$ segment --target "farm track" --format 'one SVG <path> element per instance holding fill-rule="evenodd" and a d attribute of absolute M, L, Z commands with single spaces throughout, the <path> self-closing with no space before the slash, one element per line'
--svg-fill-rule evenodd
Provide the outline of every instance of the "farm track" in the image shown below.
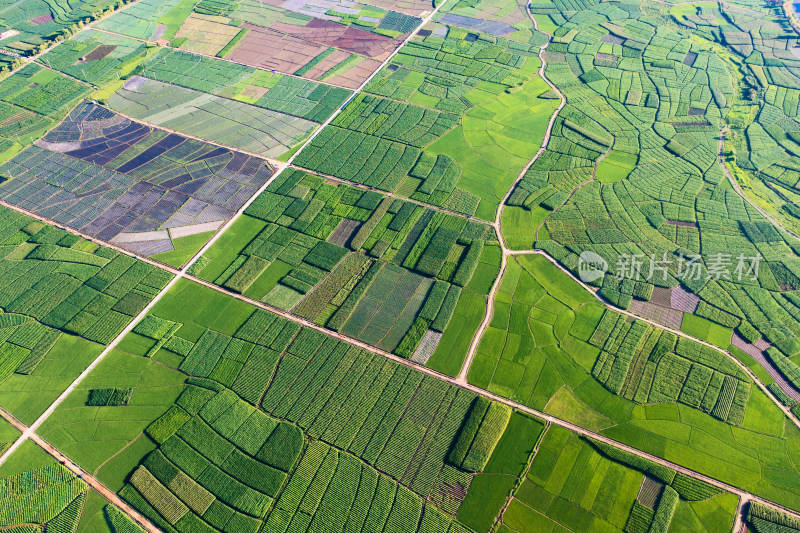
<path fill-rule="evenodd" d="M 800 513 L 760 497 L 729 484 L 612 439 L 578 425 L 495 394 L 468 383 L 461 382 L 454 378 L 372 346 L 316 325 L 308 321 L 239 294 L 232 293 L 211 283 L 187 274 L 174 278 L 173 282 L 183 278 L 280 316 L 343 341 L 390 360 L 396 363 L 498 402 L 541 419 L 547 424 L 553 424 L 613 446 L 708 483 L 716 487 L 732 493 L 747 501 L 758 501 L 792 515 L 800 517 Z M 34 442 L 59 460 L 65 456 L 34 432 L 17 421 L 15 425 Z M 0 408 L 0 415 L 10 421 L 16 419 L 3 408 Z M 0 458 L 0 465 L 5 457 Z M 84 472 L 78 465 L 74 466 Z"/>
<path fill-rule="evenodd" d="M 161 533 L 160 529 L 154 525 L 115 493 L 109 489 L 96 478 L 59 451 L 41 437 L 34 433 L 29 438 L 72 472 L 81 478 L 92 488 L 126 514 L 140 526 L 150 533 Z M 0 416 L 21 432 L 25 432 L 28 428 L 14 416 L 0 407 Z"/>
<path fill-rule="evenodd" d="M 188 266 L 181 270 L 176 269 L 146 258 L 139 259 L 171 273 L 175 276 L 168 285 L 138 317 L 109 346 L 115 346 L 171 287 L 181 279 L 185 279 L 270 312 L 309 328 L 313 329 L 420 372 L 542 419 L 545 423 L 558 425 L 584 436 L 591 437 L 662 465 L 672 468 L 734 494 L 747 501 L 757 501 L 800 517 L 795 511 L 761 498 L 731 485 L 619 442 L 575 424 L 497 395 L 461 380 L 449 376 L 341 334 L 324 328 L 282 310 L 233 292 L 186 273 Z M 76 380 L 32 426 L 26 427 L 0 406 L 0 415 L 22 431 L 22 435 L 0 458 L 0 464 L 28 438 L 60 461 L 66 457 L 58 450 L 34 432 L 90 371 L 109 350 L 108 347 L 90 367 L 83 373 Z M 542 251 L 530 250 L 510 254 L 536 254 L 544 256 L 568 275 L 573 275 Z M 0 204 L 46 222 L 52 222 L 0 201 Z M 73 462 L 74 468 L 80 470 L 85 479 L 94 480 L 99 487 L 103 485 Z M 675 333 L 699 342 L 704 342 L 676 330 Z M 122 254 L 133 255 L 128 251 L 111 246 Z M 634 314 L 620 311 L 636 318 Z M 744 368 L 752 377 L 752 372 Z M 602 303 L 609 305 L 598 297 Z"/>
<path fill-rule="evenodd" d="M 175 277 L 127 327 L 29 428 L 21 423 L 4 409 L 0 408 L 0 415 L 22 432 L 22 436 L 0 457 L 0 465 L 26 440 L 30 439 L 83 478 L 101 494 L 148 530 L 154 532 L 159 530 L 98 481 L 37 434 L 36 430 L 77 386 L 159 300 L 181 279 L 187 279 L 309 327 L 429 375 L 540 418 L 547 424 L 554 424 L 606 443 L 703 481 L 739 496 L 741 508 L 745 501 L 758 501 L 797 516 L 794 511 L 763 499 L 733 486 L 588 430 L 580 426 L 491 393 L 466 382 L 465 376 L 476 348 L 470 347 L 470 356 L 456 379 L 324 328 L 317 326 L 283 311 L 229 291 L 188 274 L 188 270 L 241 215 L 244 211 L 285 169 L 290 167 L 293 160 L 338 114 L 351 99 L 379 72 L 380 68 L 368 78 L 338 110 L 311 135 L 287 163 L 281 163 L 271 178 L 212 238 L 182 269 L 176 269 L 105 243 L 109 247 L 172 273 Z M 530 167 L 545 150 L 555 118 L 566 103 L 563 95 L 544 75 L 545 63 L 543 57 L 539 75 L 561 96 L 561 103 L 552 116 L 541 148 L 521 173 L 499 206 L 493 226 L 497 228 L 503 255 L 501 271 L 490 294 L 487 315 L 481 328 L 481 334 L 491 320 L 492 302 L 507 264 L 508 255 L 525 254 L 541 254 L 574 279 L 573 275 L 544 252 L 535 250 L 516 252 L 507 249 L 500 228 L 503 206 L 515 187 Z M 420 25 L 382 64 L 381 69 L 438 11 L 442 4 L 428 14 Z M 1 205 L 35 218 L 62 227 L 50 220 L 0 201 Z M 747 368 L 731 356 L 776 403 L 775 399 Z M 711 345 L 680 332 L 675 333 L 715 348 Z M 734 532 L 742 521 L 739 513 L 734 526 Z M 94 240 L 73 230 L 66 229 L 71 233 Z M 476 335 L 472 344 L 476 346 L 481 335 Z M 614 307 L 603 301 L 595 292 L 596 298 L 609 307 Z M 614 309 L 625 314 L 644 320 L 628 312 Z M 798 421 L 784 409 L 796 425 Z M 41 54 L 26 60 L 35 61 Z M 90 24 L 79 31 L 90 28 Z M 539 51 L 541 55 L 546 45 Z"/>
<path fill-rule="evenodd" d="M 308 169 L 295 165 L 291 165 L 291 167 L 309 174 L 320 176 L 327 180 L 355 188 L 366 191 L 375 191 L 387 197 L 398 199 L 405 202 L 412 203 L 431 210 L 436 211 L 481 223 L 499 229 L 496 222 L 484 220 L 476 217 L 453 211 L 417 200 L 412 199 L 392 192 L 385 191 L 372 187 Z"/>
<path fill-rule="evenodd" d="M 301 76 L 284 72 L 274 69 L 267 69 L 253 66 L 212 55 L 194 51 L 185 50 L 164 44 L 163 48 L 182 52 L 219 61 L 251 67 L 261 71 L 272 72 L 285 76 L 312 82 L 332 87 L 340 88 L 349 91 L 354 91 L 354 89 L 323 81 L 304 78 Z M 96 31 L 110 35 L 121 37 L 148 44 L 155 46 L 155 42 L 145 39 L 129 36 L 108 30 L 95 28 Z M 386 64 L 381 62 L 381 66 L 375 71 L 377 73 Z M 395 51 L 404 46 L 407 41 L 404 41 Z M 369 78 L 373 78 L 374 72 Z M 394 57 L 394 53 L 390 56 Z M 413 34 L 412 35 L 416 34 L 416 30 Z M 355 90 L 360 90 L 361 88 Z"/>
<path fill-rule="evenodd" d="M 540 47 L 538 55 L 541 63 L 538 75 L 546 82 L 549 87 L 559 95 L 560 103 L 553 113 L 547 126 L 541 147 L 519 174 L 501 201 L 498 207 L 493 225 L 496 230 L 501 248 L 501 265 L 497 277 L 487 298 L 487 309 L 483 320 L 475 334 L 470 344 L 469 350 L 456 380 L 462 383 L 467 383 L 467 376 L 481 339 L 493 318 L 495 297 L 507 268 L 508 260 L 511 251 L 506 245 L 501 226 L 503 209 L 508 199 L 516 187 L 539 157 L 545 152 L 550 139 L 553 126 L 558 115 L 566 104 L 566 98 L 556 86 L 546 77 L 545 70 L 547 65 L 544 55 L 547 46 L 552 42 L 553 36 L 547 33 L 548 39 L 544 46 Z M 525 9 L 532 22 L 535 29 L 539 31 L 537 22 L 530 12 L 530 1 Z"/>
<path fill-rule="evenodd" d="M 729 169 L 724 159 L 724 146 L 726 138 L 727 127 L 720 132 L 717 158 L 720 165 L 726 177 L 736 192 L 765 218 L 772 224 L 795 239 L 800 241 L 800 236 L 785 227 L 762 208 L 755 203 L 744 191 Z"/>

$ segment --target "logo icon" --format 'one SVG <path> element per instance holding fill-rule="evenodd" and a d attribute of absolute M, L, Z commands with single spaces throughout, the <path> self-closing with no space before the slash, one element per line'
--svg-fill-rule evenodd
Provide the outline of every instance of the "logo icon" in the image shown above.
<path fill-rule="evenodd" d="M 580 280 L 586 283 L 590 283 L 604 276 L 608 269 L 608 263 L 602 256 L 592 251 L 585 251 L 580 254 L 578 264 L 578 272 Z"/>

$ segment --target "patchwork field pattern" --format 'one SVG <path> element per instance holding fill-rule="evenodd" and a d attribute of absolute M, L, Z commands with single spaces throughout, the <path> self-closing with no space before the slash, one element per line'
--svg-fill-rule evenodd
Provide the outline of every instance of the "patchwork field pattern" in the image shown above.
<path fill-rule="evenodd" d="M 180 15 L 182 11 L 191 11 L 191 5 L 186 6 L 188 0 L 139 0 L 134 4 L 95 25 L 99 29 L 121 34 L 139 39 L 155 41 L 168 38 L 169 27 Z M 170 33 L 174 35 L 174 30 Z"/>
<path fill-rule="evenodd" d="M 216 230 L 228 219 L 265 183 L 272 173 L 271 167 L 263 160 L 159 130 L 132 121 L 91 103 L 84 103 L 34 147 L 29 148 L 4 165 L 0 170 L 13 178 L 0 185 L 0 198 L 86 233 L 144 255 L 168 252 L 175 249 L 174 239 Z"/>
<path fill-rule="evenodd" d="M 239 64 L 207 58 L 176 50 L 162 49 L 152 58 L 135 71 L 147 78 L 233 99 L 274 111 L 320 123 L 324 122 L 352 94 L 348 90 L 265 71 Z"/>
<path fill-rule="evenodd" d="M 594 444 L 558 426 L 550 426 L 524 480 L 502 516 L 502 523 L 511 530 L 526 533 L 569 530 L 577 532 L 600 531 L 638 533 L 653 531 L 690 531 L 703 532 L 728 531 L 732 526 L 732 517 L 737 505 L 736 496 L 636 456 L 598 443 Z"/>
<path fill-rule="evenodd" d="M 594 297 L 542 256 L 528 255 L 511 259 L 496 296 L 493 319 L 478 348 L 467 379 L 473 384 L 651 453 L 741 486 L 759 479 L 753 490 L 790 503 L 798 497 L 791 491 L 785 491 L 785 485 L 771 483 L 765 465 L 785 465 L 782 459 L 796 442 L 797 433 L 785 429 L 786 417 L 728 356 L 706 346 L 605 309 Z M 767 446 L 776 446 L 776 454 L 769 459 L 761 452 Z M 794 468 L 784 468 L 781 475 L 799 476 Z M 731 441 L 727 436 L 733 430 L 742 438 Z M 721 458 L 737 457 L 735 464 Z"/>
<path fill-rule="evenodd" d="M 119 466 L 99 471 L 106 483 L 128 482 L 119 494 L 166 531 L 231 530 L 308 531 L 329 523 L 344 531 L 439 532 L 466 533 L 459 509 L 474 478 L 489 475 L 515 485 L 543 424 L 445 382 L 195 284 L 183 280 L 121 342 L 118 350 L 129 350 L 130 368 L 134 359 L 158 361 L 157 366 L 171 366 L 190 376 L 181 394 L 145 431 L 158 446 L 137 447 Z M 43 429 L 56 445 L 64 446 L 71 433 L 96 411 L 70 397 Z M 88 467 L 106 462 L 124 442 L 97 454 L 83 446 L 74 453 L 79 463 Z M 98 369 L 88 378 L 96 387 L 115 381 L 115 377 Z M 184 306 L 187 297 L 207 305 Z M 76 391 L 73 396 L 85 399 L 87 391 Z M 124 463 L 132 475 L 119 472 Z"/>
<path fill-rule="evenodd" d="M 221 286 L 284 309 L 318 324 L 405 357 L 413 356 L 427 331 L 444 332 L 466 287 L 479 267 L 486 240 L 491 238 L 491 227 L 369 191 L 329 182 L 323 178 L 292 169 L 278 177 L 246 211 L 240 227 L 247 239 L 230 241 L 225 237 L 207 253 L 209 262 L 197 270 L 200 276 Z M 426 348 L 430 355 L 435 349 L 434 345 Z"/>
<path fill-rule="evenodd" d="M 383 97 L 368 95 L 354 98 L 339 116 L 298 156 L 297 164 L 317 171 L 403 195 L 465 214 L 491 220 L 504 192 L 537 149 L 537 130 L 538 112 L 549 108 L 549 102 L 536 98 L 547 89 L 536 75 L 538 46 L 510 42 L 487 35 L 467 40 L 467 33 L 457 28 L 437 26 L 434 33 L 426 29 L 427 36 L 415 37 L 369 85 L 367 91 Z M 519 114 L 519 105 L 529 107 L 531 115 Z M 347 157 L 330 158 L 333 152 Z M 539 45 L 546 39 L 539 33 Z"/>
<path fill-rule="evenodd" d="M 199 2 L 191 11 L 177 5 L 165 14 L 165 9 L 148 5 L 132 14 L 122 12 L 100 26 L 133 37 L 153 39 L 168 37 L 170 45 L 204 55 L 230 59 L 238 63 L 329 82 L 343 87 L 356 88 L 380 66 L 380 62 L 399 46 L 407 35 L 417 27 L 419 19 L 409 15 L 364 4 L 331 0 L 317 0 L 313 2 L 243 0 L 235 2 Z M 137 21 L 135 25 L 126 26 L 133 18 Z M 182 19 L 177 29 L 176 18 Z"/>
<path fill-rule="evenodd" d="M 44 0 L 5 0 L 0 7 L 0 45 L 19 55 L 32 55 L 47 47 L 56 36 L 68 36 L 78 28 L 78 24 L 87 19 L 93 20 L 117 7 L 117 0 L 79 0 L 61 3 Z"/>
<path fill-rule="evenodd" d="M 26 423 L 31 423 L 67 386 L 99 352 L 99 345 L 112 341 L 167 283 L 171 275 L 140 262 L 4 208 L 0 236 L 0 293 L 0 340 L 0 381 L 0 403 Z"/>
<path fill-rule="evenodd" d="M 316 123 L 233 100 L 213 96 L 200 92 L 139 77 L 133 77 L 125 82 L 122 88 L 109 98 L 108 107 L 122 114 L 170 130 L 185 133 L 227 146 L 266 157 L 277 157 L 304 140 L 316 127 Z"/>
<path fill-rule="evenodd" d="M 800 36 L 776 2 L 671 4 L 660 2 L 572 0 L 365 0 L 139 0 L 123 9 L 125 0 L 0 0 L 0 71 L 18 70 L 0 80 L 0 200 L 20 210 L 0 208 L 0 407 L 28 426 L 49 413 L 35 432 L 166 533 L 550 533 L 728 531 L 741 520 L 755 533 L 800 532 L 800 518 L 736 496 L 646 457 L 659 457 L 790 509 L 800 508 L 800 432 L 789 412 L 800 417 L 800 246 L 762 210 L 800 234 Z M 21 434 L 27 439 L 0 467 L 0 530 L 28 533 L 145 531 L 10 424 L 0 421 L 0 455 Z M 585 250 L 605 270 L 586 286 L 570 279 L 586 271 Z M 174 271 L 137 260 L 139 254 L 188 271 L 162 294 Z M 120 12 L 86 28 L 113 8 Z M 28 211 L 60 227 L 25 217 Z M 585 435 L 628 445 L 626 450 Z"/>
<path fill-rule="evenodd" d="M 786 21 L 784 10 L 758 4 L 752 7 L 743 5 L 718 7 L 707 5 L 695 13 L 675 10 L 676 21 L 685 29 L 723 46 L 730 64 L 742 65 L 743 76 L 737 81 L 743 95 L 730 103 L 731 110 L 726 120 L 731 130 L 726 146 L 726 154 L 736 170 L 736 179 L 745 184 L 752 181 L 753 186 L 746 192 L 786 227 L 796 232 L 798 227 L 797 186 L 800 175 L 797 170 L 798 150 L 796 127 L 798 116 L 798 70 L 800 59 L 796 54 L 798 34 Z M 724 25 L 716 22 L 723 19 L 727 21 Z"/>
<path fill-rule="evenodd" d="M 81 80 L 98 85 L 117 80 L 126 75 L 149 55 L 154 53 L 158 50 L 150 47 L 144 43 L 130 38 L 89 29 L 81 32 L 71 39 L 53 48 L 41 57 L 40 61 L 45 65 Z"/>
<path fill-rule="evenodd" d="M 90 89 L 69 78 L 30 63 L 0 82 L 0 160 L 3 160 L 30 143 L 54 125 L 68 113 L 70 108 L 82 97 L 89 93 Z"/>
<path fill-rule="evenodd" d="M 508 232 L 535 235 L 535 224 L 545 221 L 535 246 L 544 249 L 568 268 L 576 270 L 578 253 L 591 249 L 615 266 L 622 252 L 665 259 L 663 272 L 651 270 L 648 260 L 627 279 L 605 276 L 596 282 L 604 298 L 626 309 L 634 299 L 648 301 L 656 285 L 667 289 L 679 284 L 701 301 L 693 313 L 726 328 L 737 328 L 750 343 L 763 337 L 787 357 L 797 354 L 796 332 L 800 330 L 800 312 L 791 289 L 800 285 L 792 271 L 797 258 L 791 246 L 757 211 L 723 183 L 724 175 L 716 159 L 719 132 L 735 98 L 724 59 L 710 49 L 713 43 L 697 43 L 686 33 L 642 23 L 627 12 L 606 13 L 598 6 L 596 20 L 614 17 L 614 31 L 585 21 L 563 24 L 548 50 L 548 75 L 565 93 L 568 103 L 557 119 L 548 148 L 509 199 Z M 626 179 L 609 184 L 591 180 L 597 160 L 612 147 L 619 153 L 638 154 L 638 161 Z M 688 254 L 702 254 L 703 262 L 696 280 L 678 274 L 678 262 Z M 758 272 L 736 275 L 738 258 L 761 257 Z M 715 259 L 731 257 L 730 272 L 715 273 Z M 657 87 L 676 83 L 672 97 L 660 94 Z M 535 12 L 553 13 L 556 7 L 541 5 Z M 542 217 L 532 217 L 520 213 L 540 209 Z M 516 241 L 514 247 L 528 248 L 535 243 Z M 617 57 L 611 65 L 608 53 Z M 521 216 L 512 219 L 514 210 Z"/>

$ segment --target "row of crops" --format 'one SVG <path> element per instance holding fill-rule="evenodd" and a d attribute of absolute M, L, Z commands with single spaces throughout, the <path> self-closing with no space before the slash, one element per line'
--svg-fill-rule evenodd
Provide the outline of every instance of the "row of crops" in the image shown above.
<path fill-rule="evenodd" d="M 588 342 L 602 349 L 592 371 L 593 376 L 612 392 L 639 403 L 657 403 L 680 402 L 702 410 L 721 420 L 741 427 L 750 393 L 751 383 L 747 375 L 724 354 L 710 347 L 659 329 L 640 321 L 635 321 L 608 309 Z"/>
<path fill-rule="evenodd" d="M 485 469 L 508 425 L 512 410 L 464 390 L 270 313 L 256 309 L 231 336 L 209 328 L 199 335 L 188 325 L 152 313 L 133 328 L 147 357 L 174 365 L 191 378 L 175 403 L 145 431 L 158 445 L 133 472 L 121 495 L 166 531 L 220 530 L 257 531 L 264 526 L 271 531 L 317 530 L 331 527 L 345 531 L 468 531 L 454 519 L 474 477 Z"/>
<path fill-rule="evenodd" d="M 368 94 L 355 98 L 297 159 L 298 165 L 326 174 L 408 196 L 414 199 L 470 215 L 477 212 L 482 197 L 462 182 L 463 165 L 450 156 L 430 149 L 432 144 L 463 122 L 466 113 L 487 98 L 485 91 L 517 91 L 535 76 L 537 46 L 482 35 L 476 40 L 465 40 L 466 32 L 455 27 L 437 26 L 437 30 L 422 37 L 416 37 L 400 51 L 387 68 L 382 69 L 366 88 Z M 333 152 L 344 157 L 329 158 Z"/>
<path fill-rule="evenodd" d="M 754 180 L 763 180 L 768 187 L 778 191 L 779 197 L 768 200 L 775 208 L 775 214 L 791 227 L 796 225 L 793 190 L 800 176 L 795 168 L 798 155 L 797 132 L 798 102 L 797 77 L 800 61 L 791 51 L 797 44 L 797 35 L 785 22 L 783 10 L 761 5 L 756 11 L 736 6 L 708 6 L 695 13 L 678 14 L 675 21 L 706 39 L 724 45 L 730 63 L 740 69 L 741 77 L 737 80 L 738 98 L 733 103 L 728 121 L 733 131 L 732 147 L 736 165 Z M 715 17 L 725 17 L 726 24 L 715 24 Z"/>
<path fill-rule="evenodd" d="M 90 89 L 72 79 L 29 63 L 14 74 L 3 79 L 0 83 L 0 160 L 5 159 L 4 154 L 12 154 L 14 148 L 18 149 L 29 144 L 54 125 L 67 114 L 71 106 L 88 93 Z"/>
<path fill-rule="evenodd" d="M 24 56 L 33 55 L 44 50 L 53 44 L 68 38 L 80 30 L 86 24 L 97 20 L 129 3 L 132 0 L 79 0 L 67 2 L 50 2 L 43 0 L 5 2 L 0 8 L 0 33 L 2 33 L 2 46 L 14 53 Z"/>
<path fill-rule="evenodd" d="M 534 7 L 535 16 L 562 21 L 546 51 L 548 77 L 560 88 L 569 102 L 556 120 L 548 147 L 510 197 L 506 213 L 512 213 L 502 228 L 515 235 L 510 244 L 516 248 L 540 247 L 576 273 L 579 254 L 589 249 L 604 257 L 613 273 L 595 281 L 601 295 L 614 304 L 627 309 L 633 301 L 649 301 L 654 287 L 681 286 L 701 299 L 695 314 L 726 328 L 735 328 L 752 343 L 763 337 L 786 356 L 796 355 L 800 313 L 793 290 L 799 288 L 794 243 L 787 242 L 762 216 L 724 183 L 725 177 L 715 157 L 720 132 L 736 98 L 724 57 L 711 51 L 712 43 L 690 39 L 689 32 L 644 16 L 636 7 L 599 5 L 590 14 L 558 11 L 551 7 Z M 697 270 L 691 272 L 685 268 L 688 256 L 697 256 Z M 536 228 L 524 220 L 544 222 L 535 238 Z M 638 154 L 630 162 L 618 154 Z"/>
<path fill-rule="evenodd" d="M 77 526 L 86 495 L 86 484 L 59 463 L 26 471 L 0 479 L 0 525 L 6 529 L 17 529 L 22 530 L 25 524 L 37 524 L 30 531 L 46 529 L 52 531 L 74 531 Z"/>
<path fill-rule="evenodd" d="M 112 250 L 87 241 L 9 210 L 3 210 L 0 232 L 4 258 L 1 264 L 0 281 L 2 293 L 0 305 L 5 311 L 0 317 L 3 327 L 4 352 L 14 357 L 3 357 L 3 367 L 8 371 L 32 371 L 58 339 L 58 330 L 104 344 L 115 338 L 124 328 L 168 282 L 171 276 L 167 273 Z"/>
<path fill-rule="evenodd" d="M 486 239 L 491 239 L 491 230 L 488 226 L 377 193 L 331 182 L 298 170 L 290 170 L 281 174 L 246 211 L 246 225 L 253 228 L 253 238 L 243 243 L 238 255 L 227 254 L 209 262 L 201 259 L 198 275 L 230 290 L 247 295 L 383 349 L 408 357 L 414 354 L 427 332 L 444 333 L 454 312 L 463 288 L 470 282 L 479 265 Z"/>
<path fill-rule="evenodd" d="M 19 153 L 2 167 L 2 172 L 12 178 L 1 185 L 0 195 L 7 201 L 83 232 L 118 244 L 135 253 L 151 255 L 173 251 L 181 236 L 189 236 L 215 229 L 234 214 L 270 177 L 273 169 L 262 159 L 170 133 L 127 119 L 93 103 L 83 102 L 58 126 L 47 134 L 41 142 Z"/>

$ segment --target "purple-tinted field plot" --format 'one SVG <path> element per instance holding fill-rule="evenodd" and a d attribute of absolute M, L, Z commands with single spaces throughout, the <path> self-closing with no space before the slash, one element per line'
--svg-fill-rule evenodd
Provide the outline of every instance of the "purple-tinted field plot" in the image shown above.
<path fill-rule="evenodd" d="M 65 121 L 39 141 L 0 167 L 0 174 L 11 178 L 0 185 L 0 198 L 85 233 L 144 255 L 168 252 L 175 248 L 173 239 L 216 230 L 238 210 L 272 175 L 273 170 L 264 160 L 140 124 L 91 103 L 83 103 L 76 108 Z"/>
<path fill-rule="evenodd" d="M 445 24 L 452 25 L 489 34 L 495 36 L 501 36 L 518 31 L 517 28 L 504 23 L 448 13 L 442 17 L 441 22 Z"/>

